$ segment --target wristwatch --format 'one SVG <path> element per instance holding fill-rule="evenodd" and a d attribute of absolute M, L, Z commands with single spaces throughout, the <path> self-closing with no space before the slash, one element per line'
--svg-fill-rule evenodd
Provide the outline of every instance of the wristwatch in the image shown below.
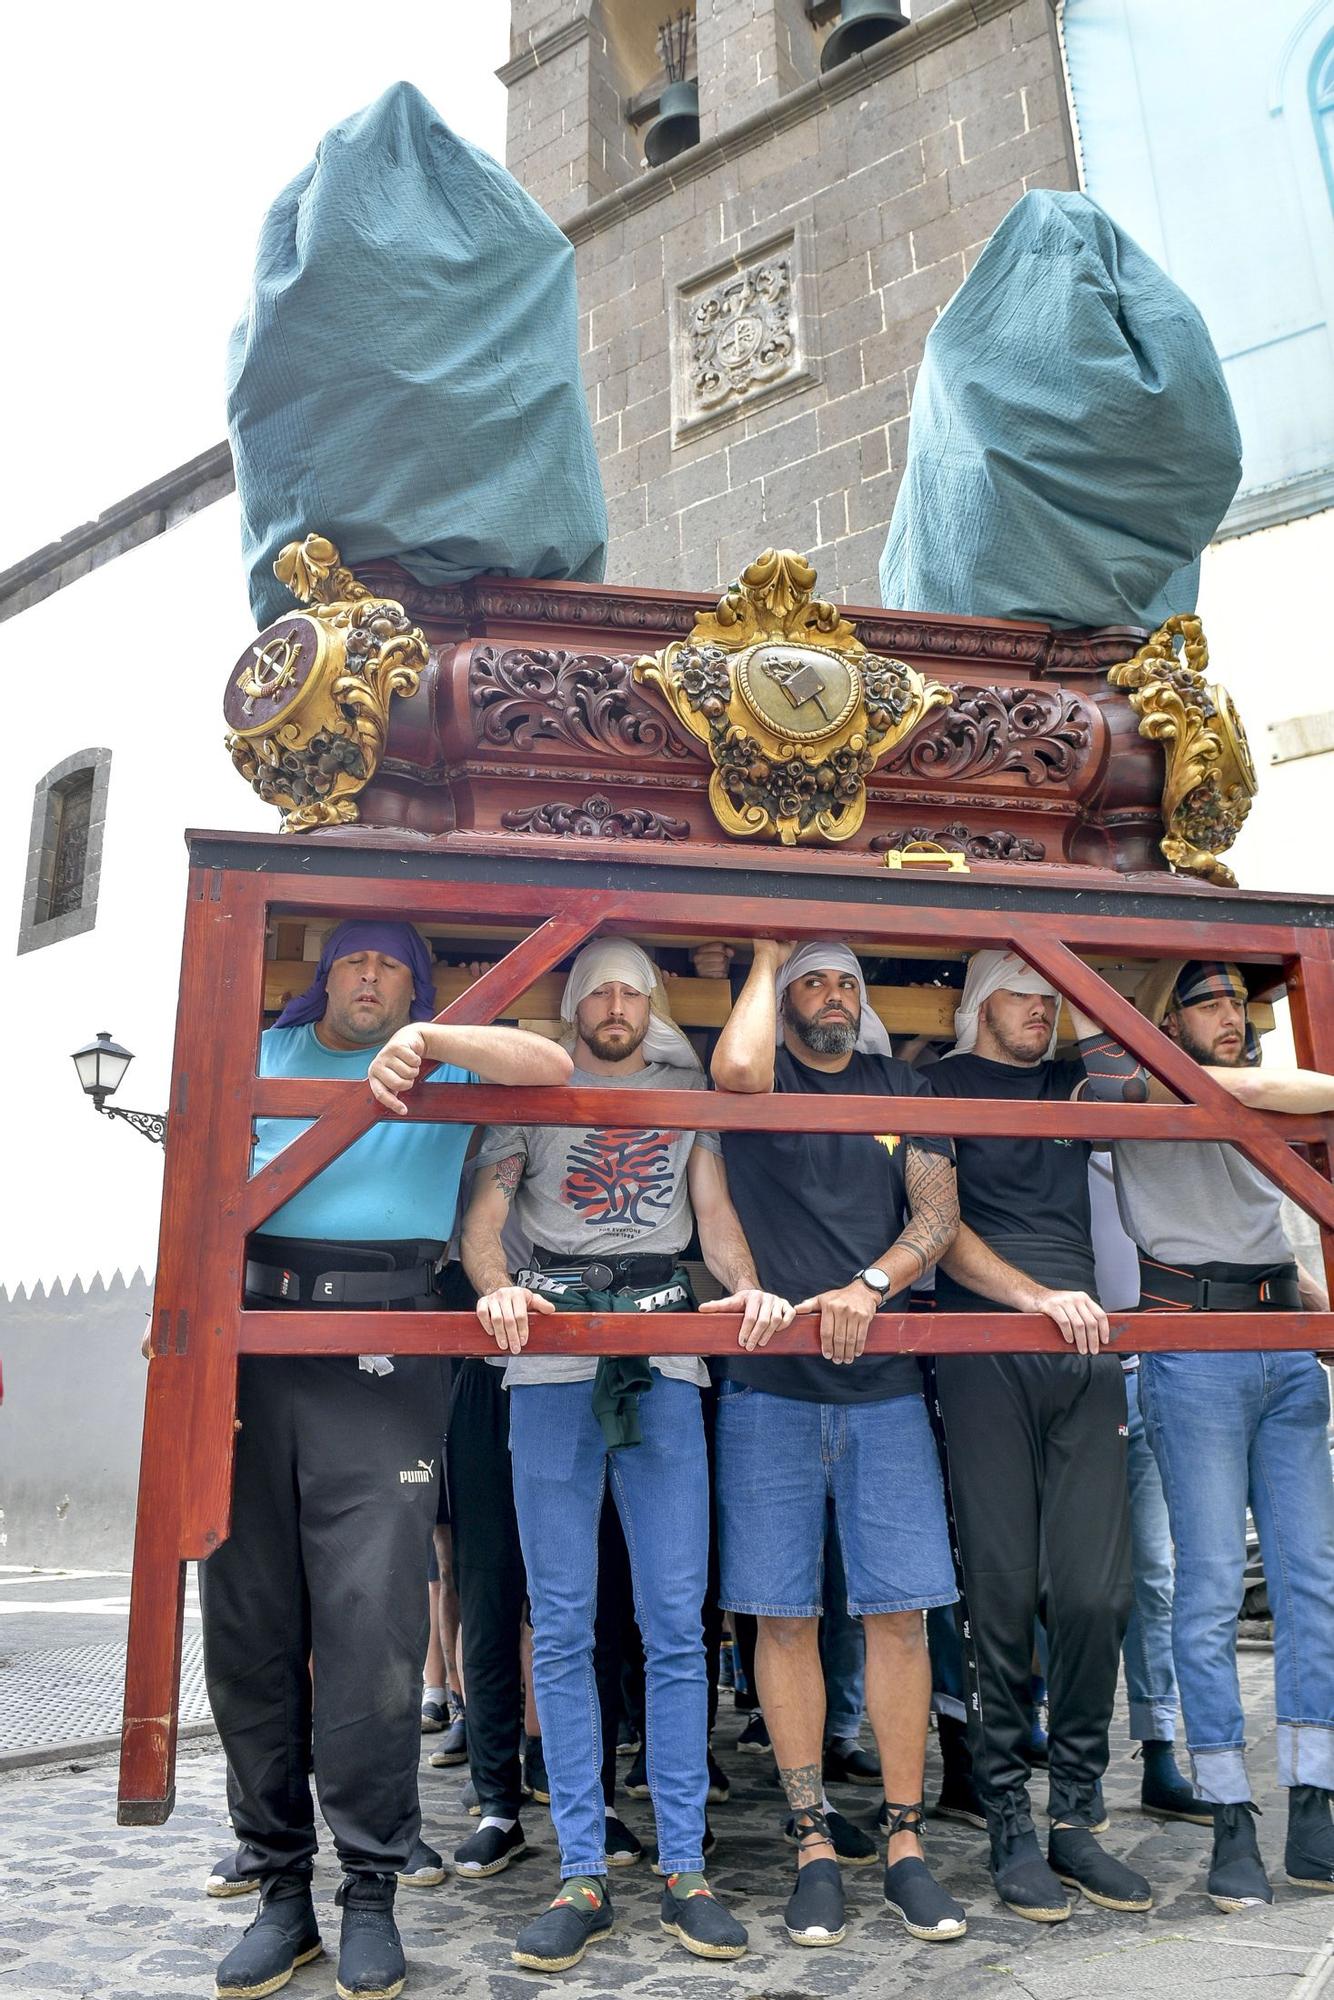
<path fill-rule="evenodd" d="M 877 1266 L 870 1266 L 858 1272 L 855 1276 L 869 1288 L 873 1290 L 882 1301 L 890 1289 L 891 1281 L 888 1275 Z"/>

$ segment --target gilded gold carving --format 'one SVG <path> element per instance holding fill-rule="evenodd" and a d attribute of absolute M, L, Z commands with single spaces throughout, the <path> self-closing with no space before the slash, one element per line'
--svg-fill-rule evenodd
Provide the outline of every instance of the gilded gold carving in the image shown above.
<path fill-rule="evenodd" d="M 376 596 L 342 564 L 338 550 L 327 538 L 314 534 L 284 547 L 274 565 L 275 574 L 309 610 L 275 622 L 244 655 L 228 691 L 225 711 L 232 728 L 225 741 L 236 767 L 264 800 L 279 807 L 287 833 L 358 819 L 357 795 L 373 777 L 383 752 L 391 698 L 414 694 L 428 657 L 428 643 L 397 601 Z"/>
<path fill-rule="evenodd" d="M 863 823 L 866 807 L 865 780 L 878 761 L 910 732 L 930 709 L 950 703 L 951 692 L 903 662 L 868 652 L 836 607 L 813 596 L 817 572 L 796 551 L 763 552 L 727 591 L 714 611 L 698 615 L 690 636 L 636 662 L 634 679 L 657 689 L 683 726 L 708 745 L 714 767 L 709 790 L 710 807 L 725 832 L 738 837 L 775 836 L 783 843 L 849 840 Z"/>
<path fill-rule="evenodd" d="M 1208 648 L 1199 617 L 1177 614 L 1160 627 L 1130 660 L 1109 669 L 1108 681 L 1127 690 L 1143 736 L 1163 744 L 1166 764 L 1161 813 L 1166 830 L 1159 847 L 1174 870 L 1199 876 L 1220 886 L 1236 887 L 1235 874 L 1218 856 L 1235 842 L 1259 785 L 1244 728 L 1227 689 L 1207 682 Z"/>

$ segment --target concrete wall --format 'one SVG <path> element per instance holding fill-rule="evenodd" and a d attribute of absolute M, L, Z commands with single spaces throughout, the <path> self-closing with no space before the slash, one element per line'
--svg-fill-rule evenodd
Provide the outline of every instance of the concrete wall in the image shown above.
<path fill-rule="evenodd" d="M 700 0 L 697 25 L 702 144 L 656 171 L 643 170 L 623 115 L 631 80 L 616 55 L 617 0 L 516 4 L 508 163 L 576 242 L 585 376 L 611 517 L 609 581 L 697 589 L 722 587 L 765 545 L 793 546 L 813 556 L 826 593 L 874 602 L 876 569 L 904 459 L 911 389 L 926 333 L 1001 216 L 1029 186 L 1073 187 L 1075 169 L 1050 0 L 949 0 L 866 56 L 818 77 L 818 35 L 790 0 Z M 730 337 L 728 384 L 698 387 L 717 361 L 698 315 Z"/>
<path fill-rule="evenodd" d="M 108 1287 L 99 1278 L 86 1291 L 82 1284 L 0 1296 L 0 1362 L 4 1379 L 4 1402 L 0 1409 L 0 1563 L 127 1570 L 132 1552 L 146 1366 L 138 1350 L 151 1307 L 151 1287 L 140 1271 L 128 1283 L 118 1274 Z"/>

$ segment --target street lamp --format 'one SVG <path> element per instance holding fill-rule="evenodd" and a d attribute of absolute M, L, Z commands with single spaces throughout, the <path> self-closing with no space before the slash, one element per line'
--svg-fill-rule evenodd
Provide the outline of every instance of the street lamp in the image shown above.
<path fill-rule="evenodd" d="M 151 1114 L 108 1105 L 105 1100 L 117 1090 L 133 1057 L 131 1052 L 113 1041 L 108 1031 L 99 1031 L 95 1039 L 72 1054 L 81 1089 L 90 1097 L 98 1114 L 122 1119 L 146 1137 L 159 1144 L 165 1144 L 166 1120 L 165 1114 Z"/>

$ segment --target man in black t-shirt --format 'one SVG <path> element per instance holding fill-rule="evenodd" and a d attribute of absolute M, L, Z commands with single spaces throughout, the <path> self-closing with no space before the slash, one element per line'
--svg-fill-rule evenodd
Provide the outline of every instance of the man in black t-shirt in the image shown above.
<path fill-rule="evenodd" d="M 865 1622 L 866 1702 L 878 1744 L 890 1809 L 885 1897 L 913 1936 L 932 1941 L 963 1935 L 965 1911 L 929 1876 L 918 1839 L 930 1682 L 921 1611 L 955 1600 L 940 1473 L 916 1363 L 910 1356 L 862 1354 L 875 1312 L 905 1306 L 910 1285 L 935 1262 L 958 1226 L 949 1141 L 902 1139 L 893 1131 L 893 1098 L 924 1093 L 926 1082 L 891 1056 L 885 1031 L 870 1009 L 858 961 L 844 944 L 818 942 L 799 949 L 760 939 L 749 975 L 712 1057 L 715 1082 L 726 1091 L 884 1095 L 885 1133 L 727 1133 L 723 1142 L 728 1181 L 762 1281 L 820 1315 L 820 1356 L 760 1357 L 755 1339 L 725 1360 L 715 1429 L 723 1605 L 758 1617 L 756 1679 L 799 1844 L 798 1878 L 784 1917 L 789 1937 L 800 1945 L 836 1945 L 846 1932 L 842 1887 L 828 1826 L 821 1774 L 825 1700 L 818 1641 L 826 1512 L 832 1500 L 848 1587 L 848 1612 Z"/>
<path fill-rule="evenodd" d="M 1050 1315 L 1073 1352 L 941 1354 L 935 1364 L 937 1405 L 943 1426 L 965 1614 L 964 1641 L 974 1773 L 987 1815 L 993 1883 L 1006 1906 L 1037 1922 L 1058 1922 L 1070 1914 L 1062 1883 L 1104 1907 L 1132 1911 L 1151 1907 L 1149 1883 L 1099 1848 L 1091 1830 L 1104 1824 L 1100 1790 L 1130 1594 L 1125 1391 L 1119 1358 L 1105 1353 L 1109 1326 L 1096 1298 L 1085 1141 L 1020 1138 L 963 1138 L 955 1143 L 962 1228 L 940 1263 L 936 1292 L 939 1310 L 994 1312 L 997 1306 Z M 956 1020 L 956 1049 L 927 1073 L 935 1094 L 1038 1102 L 1090 1094 L 1084 1055 L 1105 1047 L 1094 1024 L 1078 1016 L 1080 1060 L 1053 1062 L 1060 1000 L 1051 984 L 1013 953 L 975 953 Z M 1049 1751 L 1051 1834 L 1046 1862 L 1037 1844 L 1028 1800 L 1029 1693 L 1034 1621 L 1040 1614 L 1049 1640 Z M 1120 1095 L 1120 1082 L 1099 1074 L 1096 1096 Z"/>

